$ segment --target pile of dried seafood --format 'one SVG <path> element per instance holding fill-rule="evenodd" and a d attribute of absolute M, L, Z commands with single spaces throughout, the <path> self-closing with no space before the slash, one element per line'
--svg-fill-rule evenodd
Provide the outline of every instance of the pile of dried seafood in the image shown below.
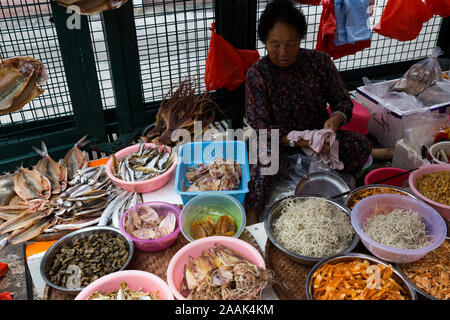
<path fill-rule="evenodd" d="M 239 255 L 229 248 L 218 243 L 212 247 L 203 251 L 201 256 L 195 259 L 190 255 L 185 266 L 184 275 L 180 287 L 180 293 L 188 299 L 199 300 L 252 300 L 258 298 L 262 289 L 268 282 L 273 280 L 273 272 L 259 267 Z"/>
<path fill-rule="evenodd" d="M 188 167 L 188 171 L 186 174 L 186 180 L 191 184 L 187 187 L 184 180 L 182 181 L 183 191 L 193 192 L 198 191 L 217 191 L 236 190 L 239 185 L 242 172 L 240 165 L 231 159 L 225 160 L 222 158 L 217 158 L 209 164 L 202 164 L 197 167 Z"/>
<path fill-rule="evenodd" d="M 141 141 L 138 151 L 122 157 L 120 159 L 116 159 L 114 155 L 112 155 L 113 161 L 113 175 L 122 180 L 131 182 L 148 180 L 164 173 L 172 166 L 173 161 L 173 157 L 171 153 L 167 151 L 165 147 L 151 147 L 145 148 L 145 144 Z"/>
<path fill-rule="evenodd" d="M 207 93 L 196 95 L 196 87 L 195 82 L 188 78 L 181 82 L 175 91 L 173 86 L 166 95 L 160 105 L 153 128 L 144 135 L 143 140 L 146 142 L 152 142 L 172 146 L 176 145 L 176 141 L 172 141 L 172 133 L 177 129 L 187 129 L 193 136 L 195 122 L 200 121 L 202 124 L 202 131 L 198 134 L 202 134 L 209 128 L 210 124 L 214 121 L 216 108 L 220 111 L 218 105 L 211 99 L 211 95 Z M 172 96 L 168 99 L 168 95 L 173 92 Z"/>
<path fill-rule="evenodd" d="M 143 205 L 134 210 L 129 210 L 124 223 L 125 230 L 132 236 L 139 239 L 158 239 L 169 235 L 175 230 L 176 224 L 176 215 L 171 211 L 165 216 L 160 216 L 152 207 Z"/>
<path fill-rule="evenodd" d="M 0 236 L 10 232 L 8 237 L 0 241 L 0 249 L 8 244 L 14 244 L 29 240 L 43 233 L 51 233 L 76 230 L 94 225 L 105 225 L 112 221 L 113 226 L 117 228 L 121 214 L 130 207 L 143 201 L 139 194 L 125 191 L 114 185 L 107 175 L 104 165 L 97 167 L 88 167 L 88 161 L 79 147 L 83 145 L 85 136 L 73 148 L 68 151 L 63 161 L 59 162 L 54 161 L 48 154 L 45 144 L 42 145 L 42 150 L 34 149 L 44 157 L 32 169 L 20 168 L 17 172 L 0 177 L 0 219 L 7 220 L 0 225 Z"/>
<path fill-rule="evenodd" d="M 58 250 L 50 263 L 50 268 L 48 271 L 48 277 L 51 282 L 59 286 L 67 288 L 76 288 L 85 287 L 94 281 L 101 277 L 119 270 L 123 267 L 126 262 L 129 255 L 127 244 L 119 237 L 108 232 L 101 232 L 92 234 L 85 238 L 79 238 L 74 240 L 72 244 L 67 244 Z M 71 277 L 71 270 L 75 267 L 79 268 L 81 277 Z"/>
<path fill-rule="evenodd" d="M 42 63 L 36 59 L 26 56 L 22 57 L 18 57 L 2 60 L 0 60 L 0 115 L 20 110 L 21 108 L 44 92 L 45 91 L 37 86 L 44 85 L 48 78 L 48 75 Z"/>
<path fill-rule="evenodd" d="M 119 290 L 112 290 L 106 293 L 102 291 L 97 291 L 93 293 L 93 294 L 89 296 L 88 300 L 161 300 L 158 296 L 158 290 L 154 294 L 151 292 L 144 292 L 141 288 L 136 290 L 131 290 L 126 282 L 121 282 Z"/>

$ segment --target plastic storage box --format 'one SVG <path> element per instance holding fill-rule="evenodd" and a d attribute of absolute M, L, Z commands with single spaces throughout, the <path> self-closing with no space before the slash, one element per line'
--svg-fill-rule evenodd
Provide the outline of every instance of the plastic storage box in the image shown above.
<path fill-rule="evenodd" d="M 422 159 L 421 155 L 408 144 L 405 139 L 401 139 L 396 143 L 392 164 L 393 167 L 401 168 L 407 170 L 411 170 L 415 168 L 418 168 L 424 165 L 430 164 L 430 161 L 426 159 Z"/>
<path fill-rule="evenodd" d="M 391 109 L 387 106 L 383 106 L 381 99 L 366 89 L 367 86 L 357 87 L 355 100 L 367 108 L 370 114 L 369 126 L 369 132 L 378 139 L 378 141 L 386 147 L 394 147 L 397 141 L 405 137 L 404 134 L 404 119 L 412 115 L 428 110 L 432 112 L 446 113 L 450 115 L 450 101 L 436 105 L 423 108 L 418 110 L 404 111 Z M 398 80 L 392 80 L 388 82 L 397 81 Z"/>
<path fill-rule="evenodd" d="M 245 197 L 249 190 L 248 183 L 250 179 L 249 164 L 246 144 L 242 141 L 204 141 L 202 142 L 192 142 L 180 146 L 178 164 L 177 164 L 175 180 L 175 192 L 180 195 L 184 204 L 194 197 L 201 194 L 210 193 L 214 194 L 219 192 L 227 194 L 236 198 L 240 203 L 244 203 Z M 186 186 L 190 185 L 185 177 L 188 171 L 188 167 L 197 166 L 201 164 L 208 164 L 220 156 L 226 160 L 232 159 L 240 165 L 242 174 L 238 188 L 236 190 L 224 191 L 203 191 L 191 192 L 183 191 L 183 180 Z"/>

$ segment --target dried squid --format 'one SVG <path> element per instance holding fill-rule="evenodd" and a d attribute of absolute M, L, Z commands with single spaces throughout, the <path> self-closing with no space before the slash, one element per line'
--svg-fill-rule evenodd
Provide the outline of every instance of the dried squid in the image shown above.
<path fill-rule="evenodd" d="M 40 88 L 48 79 L 48 75 L 43 64 L 39 61 L 33 58 L 26 56 L 0 60 L 0 114 L 6 114 L 12 112 L 18 111 L 28 103 L 43 93 L 45 91 Z"/>
<path fill-rule="evenodd" d="M 197 259 L 190 256 L 184 270 L 184 274 L 180 286 L 180 293 L 188 299 L 197 300 L 252 300 L 258 298 L 262 289 L 268 282 L 273 280 L 273 272 L 259 267 L 252 263 L 229 248 L 216 242 L 213 247 L 203 251 L 201 255 Z"/>

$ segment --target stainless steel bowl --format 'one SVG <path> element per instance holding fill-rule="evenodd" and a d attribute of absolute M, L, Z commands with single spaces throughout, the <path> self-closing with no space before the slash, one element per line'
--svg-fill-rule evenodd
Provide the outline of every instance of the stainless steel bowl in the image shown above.
<path fill-rule="evenodd" d="M 311 288 L 312 284 L 312 277 L 315 272 L 323 265 L 327 263 L 331 264 L 335 264 L 341 262 L 349 262 L 357 260 L 364 261 L 362 260 L 367 260 L 372 263 L 378 263 L 388 267 L 389 263 L 372 256 L 364 254 L 356 253 L 349 253 L 347 254 L 339 254 L 322 260 L 315 265 L 310 271 L 307 278 L 306 283 L 306 295 L 308 300 L 312 300 L 312 292 Z M 393 279 L 401 286 L 403 287 L 408 294 L 408 298 L 411 300 L 417 300 L 417 295 L 415 291 L 402 274 L 394 267 L 393 268 L 394 271 L 392 275 Z"/>
<path fill-rule="evenodd" d="M 75 293 L 81 291 L 85 287 L 75 288 L 67 288 L 59 286 L 53 283 L 48 279 L 47 275 L 52 263 L 54 258 L 56 254 L 64 245 L 68 245 L 72 244 L 75 239 L 81 239 L 86 238 L 92 234 L 102 232 L 107 232 L 113 234 L 124 241 L 128 246 L 128 257 L 124 264 L 118 271 L 124 270 L 129 263 L 133 255 L 134 251 L 134 247 L 133 242 L 122 235 L 118 229 L 110 227 L 102 226 L 95 226 L 78 230 L 70 233 L 66 235 L 53 244 L 46 252 L 43 257 L 40 266 L 40 273 L 46 284 L 56 289 L 67 292 L 71 292 Z"/>
<path fill-rule="evenodd" d="M 302 195 L 310 195 L 317 196 L 330 197 L 350 191 L 350 188 L 344 180 L 339 176 L 337 174 L 325 172 L 315 172 L 302 177 L 299 181 L 296 187 L 295 191 L 295 195 L 299 196 Z M 344 204 L 342 196 L 334 201 Z"/>
<path fill-rule="evenodd" d="M 402 269 L 402 264 L 396 264 L 396 267 L 401 275 L 402 275 L 407 282 L 418 294 L 422 296 L 426 299 L 431 300 L 441 300 L 427 293 L 418 287 L 411 281 L 408 278 Z M 450 237 L 445 237 L 447 238 L 443 241 L 450 241 Z"/>
<path fill-rule="evenodd" d="M 323 199 L 340 209 L 350 216 L 351 214 L 350 210 L 344 206 L 332 200 L 317 196 L 294 196 L 296 195 L 286 197 L 274 203 L 271 207 L 266 213 L 264 218 L 264 222 L 265 230 L 271 242 L 279 249 L 286 254 L 292 260 L 299 263 L 309 265 L 313 265 L 319 261 L 327 257 L 313 257 L 303 256 L 290 251 L 277 242 L 273 234 L 272 229 L 272 224 L 274 220 L 280 215 L 283 205 L 283 201 L 291 198 L 298 199 Z M 355 248 L 358 243 L 360 239 L 356 232 L 353 240 L 350 244 L 348 248 L 340 253 L 347 253 L 351 251 Z"/>
<path fill-rule="evenodd" d="M 365 191 L 366 190 L 380 188 L 384 187 L 385 188 L 391 188 L 404 193 L 406 195 L 422 201 L 422 200 L 413 193 L 404 189 L 395 186 L 382 184 L 369 184 L 371 185 L 367 185 L 359 187 L 353 190 L 346 196 L 344 201 L 345 205 L 345 206 L 349 208 L 349 203 L 352 198 L 356 196 L 360 193 Z"/>

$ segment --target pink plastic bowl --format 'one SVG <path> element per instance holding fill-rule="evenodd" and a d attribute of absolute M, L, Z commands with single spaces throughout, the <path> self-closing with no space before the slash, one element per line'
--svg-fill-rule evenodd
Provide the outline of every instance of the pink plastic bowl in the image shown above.
<path fill-rule="evenodd" d="M 392 194 L 380 194 L 365 198 L 358 202 L 352 211 L 351 218 L 352 224 L 355 230 L 359 235 L 362 242 L 369 251 L 377 257 L 386 261 L 397 263 L 409 263 L 418 260 L 424 256 L 429 252 L 440 246 L 445 239 L 447 231 L 445 222 L 437 211 L 423 201 L 407 196 Z M 367 219 L 375 213 L 375 208 L 388 212 L 398 208 L 415 210 L 423 218 L 427 233 L 428 238 L 432 243 L 424 248 L 404 250 L 389 247 L 373 240 L 363 230 L 363 226 Z"/>
<path fill-rule="evenodd" d="M 131 240 L 136 248 L 142 251 L 150 252 L 154 252 L 163 250 L 171 246 L 176 240 L 180 232 L 179 217 L 182 210 L 176 205 L 164 202 L 153 201 L 151 202 L 145 202 L 137 205 L 128 209 L 121 217 L 119 223 L 119 230 L 127 239 Z M 175 229 L 172 233 L 167 236 L 157 239 L 151 240 L 139 239 L 134 237 L 127 233 L 124 226 L 124 222 L 127 215 L 129 211 L 140 207 L 142 206 L 148 206 L 152 208 L 157 212 L 160 217 L 162 216 L 164 217 L 171 211 L 175 214 L 176 218 L 176 224 Z"/>
<path fill-rule="evenodd" d="M 75 300 L 87 300 L 95 291 L 104 291 L 105 293 L 112 290 L 119 290 L 121 282 L 126 282 L 131 290 L 136 290 L 141 288 L 144 292 L 150 292 L 154 293 L 158 292 L 158 297 L 162 300 L 174 300 L 173 294 L 165 281 L 159 277 L 151 273 L 137 270 L 125 270 L 109 274 L 96 280 L 83 289 L 75 298 Z"/>
<path fill-rule="evenodd" d="M 210 236 L 212 237 L 203 238 L 192 242 L 181 248 L 173 257 L 168 265 L 167 274 L 167 281 L 170 288 L 176 299 L 181 300 L 185 300 L 185 298 L 179 291 L 181 281 L 184 273 L 184 269 L 190 255 L 195 258 L 200 256 L 204 250 L 208 249 L 214 246 L 215 243 L 219 243 L 230 248 L 237 253 L 241 255 L 256 265 L 262 268 L 265 268 L 265 263 L 263 258 L 256 248 L 244 241 L 236 238 L 221 236 Z"/>
<path fill-rule="evenodd" d="M 379 168 L 371 171 L 365 176 L 364 181 L 364 185 L 374 184 L 381 180 L 401 173 L 406 172 L 406 170 L 400 168 L 386 167 L 382 167 L 384 168 Z M 404 186 L 403 185 L 403 181 L 407 179 L 409 174 L 405 174 L 405 175 L 382 182 L 384 184 L 400 187 Z"/>
<path fill-rule="evenodd" d="M 431 165 L 426 165 L 419 168 L 419 169 L 412 172 L 409 177 L 409 185 L 414 194 L 416 195 L 435 209 L 446 219 L 450 222 L 450 206 L 436 202 L 426 197 L 416 189 L 415 184 L 416 179 L 424 174 L 428 174 L 439 171 L 450 171 L 450 164 L 429 164 Z"/>
<path fill-rule="evenodd" d="M 154 178 L 148 180 L 136 182 L 129 182 L 119 179 L 112 174 L 112 158 L 107 162 L 106 167 L 106 172 L 109 178 L 117 185 L 121 188 L 127 191 L 142 193 L 146 193 L 157 190 L 165 185 L 170 179 L 172 174 L 176 168 L 177 164 L 177 155 L 178 154 L 174 153 L 173 162 L 171 167 L 167 171 L 160 175 Z M 114 154 L 117 159 L 130 154 L 137 151 L 139 148 L 139 144 L 135 144 L 135 145 L 125 148 Z M 145 148 L 158 146 L 156 144 L 150 143 L 145 143 Z M 168 152 L 171 152 L 171 148 L 167 146 L 161 146 L 161 148 L 165 147 Z"/>

